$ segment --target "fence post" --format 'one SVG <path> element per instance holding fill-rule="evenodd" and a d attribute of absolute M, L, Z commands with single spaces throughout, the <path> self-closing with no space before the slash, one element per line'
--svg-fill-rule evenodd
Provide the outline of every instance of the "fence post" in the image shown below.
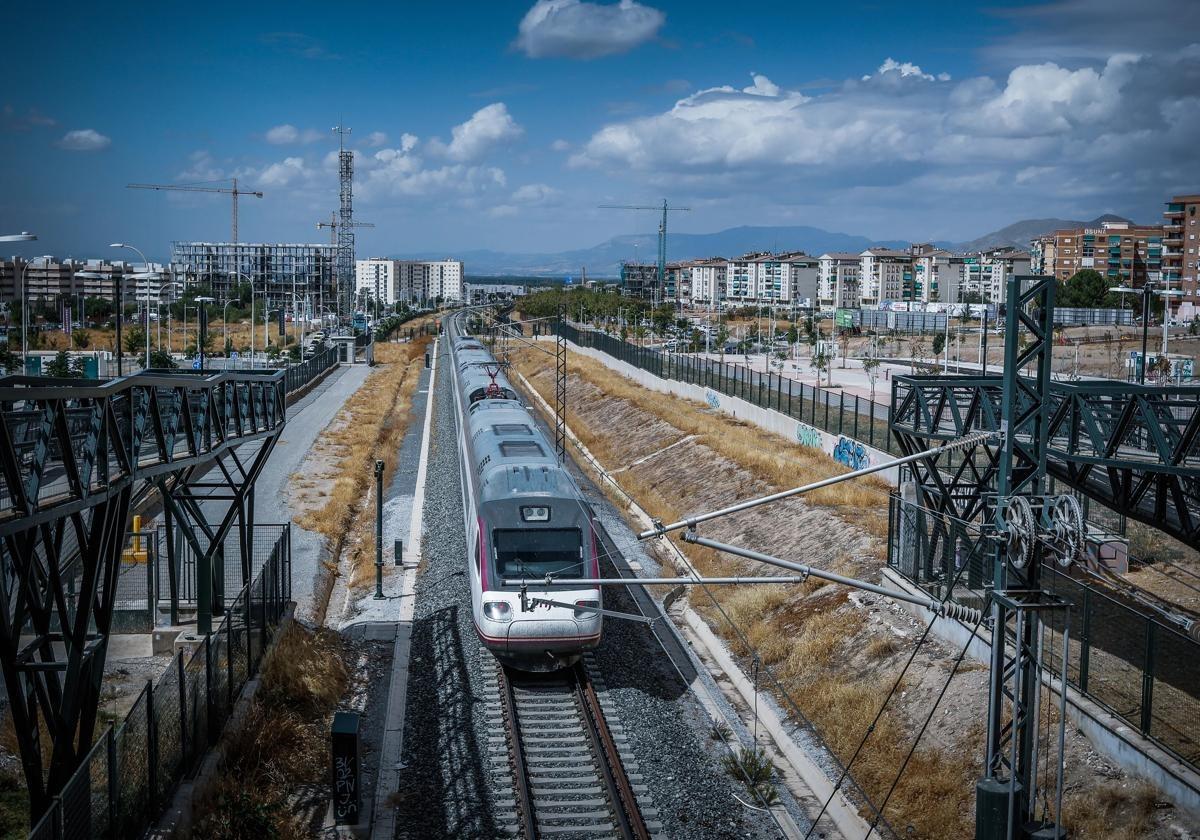
<path fill-rule="evenodd" d="M 1080 645 L 1079 680 L 1079 687 L 1081 692 L 1086 694 L 1088 690 L 1088 684 L 1090 653 L 1091 622 L 1092 616 L 1090 590 L 1085 589 L 1083 599 L 1083 615 L 1082 628 L 1079 641 Z"/>
<path fill-rule="evenodd" d="M 854 429 L 854 438 L 858 441 L 859 423 L 859 412 L 860 402 L 859 397 L 856 393 L 855 400 Z"/>
<path fill-rule="evenodd" d="M 149 810 L 152 812 L 157 810 L 157 798 L 158 755 L 157 728 L 154 704 L 154 695 L 152 681 L 148 679 L 146 684 L 147 706 L 147 774 L 149 793 Z"/>
<path fill-rule="evenodd" d="M 233 689 L 234 677 L 233 664 L 234 652 L 232 646 L 232 627 L 233 611 L 229 611 L 226 615 L 223 623 L 226 629 L 225 651 L 226 655 L 226 700 L 225 715 L 229 715 L 233 707 Z"/>
<path fill-rule="evenodd" d="M 109 831 L 110 836 L 117 837 L 122 835 L 117 826 L 117 819 L 119 810 L 117 806 L 120 790 L 117 780 L 117 761 L 115 731 L 112 725 L 109 725 L 106 735 L 107 766 Z"/>
<path fill-rule="evenodd" d="M 839 391 L 839 417 L 838 432 L 839 436 L 843 435 L 844 419 L 844 391 Z"/>
<path fill-rule="evenodd" d="M 793 381 L 789 376 L 788 380 L 788 403 L 787 412 L 789 417 L 792 417 L 792 387 Z"/>
<path fill-rule="evenodd" d="M 1154 621 L 1147 617 L 1146 622 L 1147 627 L 1146 636 L 1145 657 L 1143 671 L 1140 727 L 1143 735 L 1149 736 L 1152 724 L 1153 687 L 1154 687 L 1156 626 Z"/>
<path fill-rule="evenodd" d="M 205 652 L 205 703 L 206 729 L 209 745 L 215 744 L 217 740 L 217 728 L 214 724 L 216 717 L 214 713 L 212 646 L 213 634 L 209 634 L 204 640 Z"/>
<path fill-rule="evenodd" d="M 178 663 L 178 681 L 179 703 L 181 750 L 181 762 L 183 768 L 187 768 L 189 764 L 188 759 L 188 747 L 189 743 L 187 719 L 186 683 L 184 656 L 182 648 L 176 656 Z"/>

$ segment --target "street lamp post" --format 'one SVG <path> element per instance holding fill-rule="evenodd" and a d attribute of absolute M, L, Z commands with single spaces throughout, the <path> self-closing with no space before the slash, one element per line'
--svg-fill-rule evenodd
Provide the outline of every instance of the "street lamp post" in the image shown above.
<path fill-rule="evenodd" d="M 1122 293 L 1141 294 L 1143 299 L 1142 308 L 1142 319 L 1143 323 L 1142 338 L 1142 347 L 1139 374 L 1139 384 L 1145 384 L 1145 379 L 1147 364 L 1149 313 L 1149 303 L 1153 288 L 1149 283 L 1144 283 L 1142 287 L 1120 286 L 1111 288 L 1110 291 L 1116 291 Z"/>
<path fill-rule="evenodd" d="M 151 267 L 149 262 L 142 251 L 134 246 L 126 243 L 116 242 L 109 246 L 113 248 L 121 248 L 133 250 L 140 255 L 146 268 L 144 277 L 147 281 L 147 293 L 146 297 L 144 334 L 145 338 L 145 350 L 144 367 L 149 367 L 150 347 L 149 325 L 148 321 L 149 303 L 149 280 L 154 274 L 150 271 Z M 118 360 L 118 371 L 120 372 L 121 367 L 119 355 Z M 124 314 L 119 312 L 118 317 Z M 137 279 L 138 275 L 133 275 Z"/>
<path fill-rule="evenodd" d="M 21 304 L 22 326 L 22 359 L 23 373 L 28 373 L 28 354 L 27 337 L 28 315 L 27 286 L 27 276 L 26 272 L 29 264 L 35 260 L 28 260 L 22 263 L 21 272 Z M 53 257 L 49 255 L 45 255 L 36 259 L 42 260 L 44 266 L 48 268 L 49 264 Z"/>

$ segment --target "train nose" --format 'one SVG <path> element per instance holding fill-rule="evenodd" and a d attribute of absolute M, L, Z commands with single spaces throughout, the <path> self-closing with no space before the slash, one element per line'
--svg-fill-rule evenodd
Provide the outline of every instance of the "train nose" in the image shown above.
<path fill-rule="evenodd" d="M 529 620 L 513 623 L 508 630 L 508 651 L 515 654 L 534 651 L 547 652 L 552 654 L 567 653 L 576 653 L 583 649 L 594 647 L 598 639 L 599 632 L 589 627 L 593 622 L 588 621 L 582 622 L 566 618 L 560 619 Z"/>

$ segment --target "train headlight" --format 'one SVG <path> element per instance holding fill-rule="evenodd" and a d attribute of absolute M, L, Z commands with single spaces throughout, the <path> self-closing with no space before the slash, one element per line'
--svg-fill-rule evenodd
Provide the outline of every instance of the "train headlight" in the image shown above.
<path fill-rule="evenodd" d="M 485 617 L 492 621 L 503 622 L 507 622 L 511 620 L 512 612 L 510 605 L 506 602 L 485 602 L 483 605 L 483 610 Z"/>
<path fill-rule="evenodd" d="M 575 602 L 576 607 L 574 611 L 574 615 L 575 619 L 580 619 L 597 616 L 599 614 L 594 611 L 599 608 L 600 604 L 598 600 L 580 600 Z M 593 608 L 591 609 L 580 609 L 582 608 Z"/>

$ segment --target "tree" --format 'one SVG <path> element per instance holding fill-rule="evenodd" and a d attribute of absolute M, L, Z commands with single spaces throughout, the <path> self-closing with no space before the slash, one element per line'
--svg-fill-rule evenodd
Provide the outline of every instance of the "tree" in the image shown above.
<path fill-rule="evenodd" d="M 1111 307 L 1117 304 L 1113 299 L 1109 284 L 1105 277 L 1095 270 L 1084 268 L 1072 275 L 1059 289 L 1059 301 L 1061 306 L 1088 308 Z"/>
<path fill-rule="evenodd" d="M 822 374 L 830 371 L 830 358 L 823 348 L 814 352 L 811 358 L 810 365 L 817 375 L 817 383 L 820 384 L 820 379 Z M 829 374 L 830 378 L 828 383 L 831 387 L 831 371 Z"/>
<path fill-rule="evenodd" d="M 872 404 L 875 399 L 875 388 L 878 374 L 879 360 L 875 354 L 873 346 L 867 357 L 862 360 L 862 367 L 869 380 L 870 386 L 870 397 Z"/>
<path fill-rule="evenodd" d="M 60 350 L 47 365 L 45 369 L 45 375 L 50 377 L 61 378 L 72 378 L 75 374 L 74 367 L 71 359 L 68 353 L 64 350 Z"/>
<path fill-rule="evenodd" d="M 164 350 L 156 349 L 151 351 L 149 358 L 149 367 L 160 369 L 176 369 L 178 366 L 172 355 Z"/>
<path fill-rule="evenodd" d="M 83 350 L 87 348 L 91 342 L 91 338 L 90 334 L 87 330 L 80 329 L 72 331 L 71 339 L 73 347 L 79 350 Z"/>
<path fill-rule="evenodd" d="M 134 354 L 138 353 L 144 350 L 146 339 L 146 332 L 140 327 L 135 326 L 123 335 L 123 346 L 125 351 Z"/>
<path fill-rule="evenodd" d="M 945 347 L 945 335 L 942 333 L 938 333 L 934 335 L 932 342 L 932 350 L 934 358 L 940 356 Z"/>
<path fill-rule="evenodd" d="M 715 338 L 720 356 L 721 361 L 724 362 L 725 346 L 729 338 L 729 330 L 723 322 L 718 325 Z"/>
<path fill-rule="evenodd" d="M 0 346 L 0 368 L 5 373 L 11 373 L 21 367 L 21 358 L 9 349 L 7 343 Z"/>

